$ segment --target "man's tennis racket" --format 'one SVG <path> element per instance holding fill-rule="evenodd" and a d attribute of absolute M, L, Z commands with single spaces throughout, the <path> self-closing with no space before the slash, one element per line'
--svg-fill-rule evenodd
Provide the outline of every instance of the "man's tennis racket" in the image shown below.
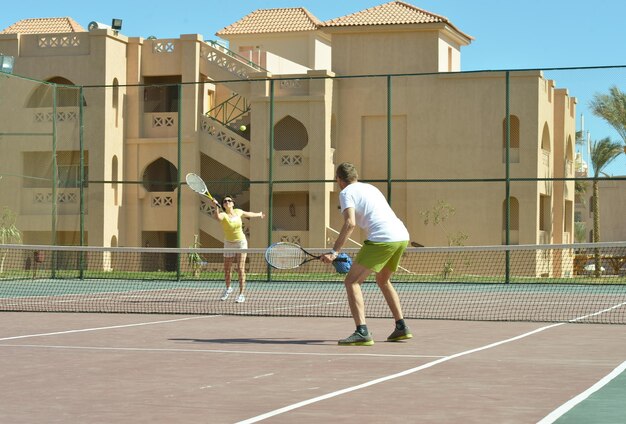
<path fill-rule="evenodd" d="M 273 244 L 266 249 L 265 256 L 266 262 L 271 266 L 278 269 L 293 269 L 313 260 L 320 259 L 322 255 L 313 255 L 297 244 L 286 242 L 279 242 Z M 348 258 L 344 256 L 335 259 L 334 261 L 341 262 L 347 262 Z"/>
<path fill-rule="evenodd" d="M 197 193 L 206 197 L 215 202 L 216 202 L 217 206 L 221 208 L 221 205 L 219 205 L 209 191 L 205 183 L 199 175 L 192 173 L 187 173 L 186 178 L 187 186 L 193 190 Z"/>

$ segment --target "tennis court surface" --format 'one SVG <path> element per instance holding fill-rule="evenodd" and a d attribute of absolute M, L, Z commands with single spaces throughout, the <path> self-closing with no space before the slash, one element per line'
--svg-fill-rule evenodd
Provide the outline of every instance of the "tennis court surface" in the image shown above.
<path fill-rule="evenodd" d="M 587 324 L 409 320 L 415 337 L 408 342 L 392 343 L 383 342 L 393 323 L 388 319 L 372 319 L 368 322 L 377 343 L 370 347 L 341 347 L 335 343 L 354 329 L 350 318 L 265 317 L 210 315 L 83 314 L 71 313 L 5 313 L 0 314 L 0 367 L 3 377 L 0 422 L 23 423 L 41 422 L 138 423 L 232 423 L 236 422 L 309 423 L 329 422 L 452 423 L 536 423 L 601 380 L 626 360 L 626 327 L 619 325 Z M 623 417 L 623 396 L 596 403 L 594 417 Z M 610 380 L 622 386 L 612 389 L 624 393 L 624 377 Z"/>

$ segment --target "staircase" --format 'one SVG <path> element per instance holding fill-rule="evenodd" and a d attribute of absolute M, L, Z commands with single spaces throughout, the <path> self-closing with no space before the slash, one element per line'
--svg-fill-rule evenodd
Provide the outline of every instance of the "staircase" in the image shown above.
<path fill-rule="evenodd" d="M 250 111 L 251 109 L 246 98 L 236 93 L 231 97 L 207 112 L 205 115 L 210 118 L 227 127 L 238 135 L 247 139 L 248 141 L 250 138 L 250 131 L 249 127 L 250 123 Z M 246 128 L 242 131 L 241 129 L 242 125 Z"/>
<path fill-rule="evenodd" d="M 268 71 L 214 41 L 206 41 L 201 47 L 200 52 L 201 62 L 200 71 L 206 75 L 211 75 L 212 79 L 216 81 L 222 81 L 234 91 L 245 97 L 249 95 L 250 91 L 250 85 L 247 81 L 252 74 L 262 72 L 269 72 Z"/>
<path fill-rule="evenodd" d="M 200 55 L 200 71 L 215 81 L 220 81 L 236 94 L 209 111 L 200 118 L 200 135 L 199 139 L 200 151 L 215 160 L 226 165 L 237 174 L 250 179 L 250 108 L 246 98 L 250 93 L 250 76 L 255 73 L 267 73 L 268 71 L 230 50 L 213 41 L 208 41 L 201 46 Z M 214 212 L 212 203 L 202 200 L 200 207 L 201 216 L 200 223 L 201 230 L 221 241 L 222 235 L 222 230 L 217 220 L 213 219 Z M 249 185 L 243 184 L 240 188 L 229 187 L 229 194 L 233 196 L 237 204 L 241 205 L 249 202 Z M 247 126 L 244 132 L 239 128 L 243 125 Z"/>

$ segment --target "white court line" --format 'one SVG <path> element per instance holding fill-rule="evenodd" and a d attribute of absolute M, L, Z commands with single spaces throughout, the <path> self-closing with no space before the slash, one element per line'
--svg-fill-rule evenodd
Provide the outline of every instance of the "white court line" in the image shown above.
<path fill-rule="evenodd" d="M 564 325 L 566 323 L 557 323 L 537 329 L 527 333 L 477 348 L 469 350 L 448 356 L 442 358 L 411 369 L 366 382 L 362 384 L 350 387 L 300 402 L 281 408 L 241 421 L 235 424 L 249 424 L 258 422 L 286 412 L 328 399 L 354 391 L 369 387 L 390 380 L 408 375 L 460 357 L 491 348 L 513 341 L 518 340 L 536 333 L 558 326 Z"/>
<path fill-rule="evenodd" d="M 441 358 L 444 356 L 438 355 L 417 355 L 395 354 L 369 354 L 347 353 L 301 352 L 269 351 L 226 350 L 220 349 L 186 349 L 164 348 L 144 348 L 122 347 L 73 346 L 61 345 L 42 345 L 20 344 L 0 344 L 0 348 L 7 347 L 41 348 L 48 349 L 61 349 L 92 350 L 115 351 L 148 352 L 199 353 L 213 353 L 271 355 L 275 355 L 279 356 L 286 355 L 313 356 L 347 356 L 352 357 L 356 356 L 371 357 L 418 358 Z"/>
<path fill-rule="evenodd" d="M 12 340 L 29 338 L 76 333 L 94 331 L 107 330 L 112 329 L 133 327 L 151 325 L 192 320 L 217 317 L 222 315 L 209 315 L 207 316 L 200 316 L 190 317 L 168 320 L 138 323 L 113 326 L 89 328 L 54 332 L 25 335 L 8 337 L 0 338 L 0 341 Z"/>
<path fill-rule="evenodd" d="M 478 352 L 496 347 L 511 342 L 516 341 L 541 332 L 564 325 L 568 323 L 572 323 L 622 307 L 626 305 L 626 301 L 612 307 L 590 314 L 572 319 L 567 322 L 562 322 L 548 325 L 520 335 L 462 352 L 457 353 L 395 374 L 390 375 L 366 382 L 362 384 L 350 387 L 286 406 L 236 423 L 237 424 L 249 424 L 254 423 L 318 402 L 368 387 L 394 379 L 415 373 L 451 360 Z"/>
<path fill-rule="evenodd" d="M 626 370 L 626 360 L 607 375 L 585 391 L 576 396 L 553 411 L 536 424 L 548 424 L 552 423 L 570 410 L 578 404 L 589 397 L 592 394 L 603 387 L 620 374 Z"/>

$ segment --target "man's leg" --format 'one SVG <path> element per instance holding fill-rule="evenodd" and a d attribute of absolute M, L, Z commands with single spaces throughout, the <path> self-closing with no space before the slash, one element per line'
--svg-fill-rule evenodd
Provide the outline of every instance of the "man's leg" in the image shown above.
<path fill-rule="evenodd" d="M 390 279 L 393 273 L 387 268 L 383 268 L 376 276 L 376 282 L 382 293 L 391 311 L 393 316 L 396 321 L 403 319 L 403 314 L 402 312 L 399 298 L 395 289 L 391 283 Z"/>
<path fill-rule="evenodd" d="M 361 284 L 372 271 L 362 265 L 354 263 L 344 281 L 350 309 L 356 326 L 356 331 L 351 335 L 344 339 L 338 341 L 338 345 L 349 346 L 367 346 L 375 344 L 373 339 L 367 328 L 365 321 L 365 313 L 364 302 L 361 288 Z"/>
<path fill-rule="evenodd" d="M 345 278 L 344 283 L 351 312 L 356 325 L 365 325 L 365 313 L 364 302 L 361 288 L 361 284 L 368 276 L 371 272 L 371 270 L 355 262 Z"/>
<path fill-rule="evenodd" d="M 376 281 L 378 286 L 383 294 L 395 320 L 396 325 L 394 331 L 388 336 L 387 341 L 392 341 L 392 342 L 409 339 L 413 337 L 409 328 L 404 322 L 399 297 L 395 289 L 391 283 L 390 279 L 393 273 L 388 268 L 384 268 L 376 275 Z"/>

